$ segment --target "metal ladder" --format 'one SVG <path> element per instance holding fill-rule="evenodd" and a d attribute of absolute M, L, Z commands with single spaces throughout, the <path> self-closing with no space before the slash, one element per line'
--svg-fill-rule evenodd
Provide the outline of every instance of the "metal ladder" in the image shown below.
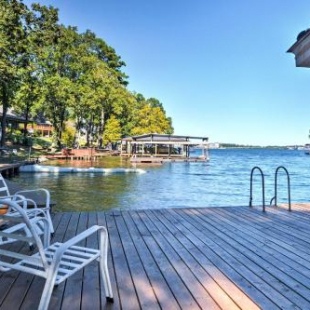
<path fill-rule="evenodd" d="M 280 169 L 283 169 L 286 174 L 287 178 L 287 183 L 288 201 L 289 211 L 291 211 L 291 203 L 290 182 L 290 177 L 287 169 L 283 166 L 278 166 L 275 172 L 275 178 L 274 189 L 275 195 L 270 201 L 270 206 L 274 200 L 276 207 L 277 205 L 277 199 L 278 179 L 278 173 Z M 264 174 L 261 168 L 257 166 L 256 166 L 251 169 L 250 183 L 250 194 L 249 207 L 252 207 L 253 193 L 253 175 L 255 170 L 259 171 L 262 178 L 262 194 L 263 212 L 265 212 L 265 185 Z"/>
<path fill-rule="evenodd" d="M 252 207 L 253 193 L 253 175 L 255 170 L 258 170 L 260 172 L 262 181 L 262 198 L 263 208 L 263 212 L 265 212 L 265 185 L 264 176 L 263 172 L 261 168 L 257 166 L 256 166 L 251 169 L 250 183 L 250 194 L 249 207 Z"/>
<path fill-rule="evenodd" d="M 278 166 L 275 172 L 275 181 L 274 190 L 275 196 L 271 199 L 270 204 L 271 205 L 274 200 L 274 205 L 277 206 L 277 190 L 278 184 L 277 180 L 278 176 L 278 173 L 280 169 L 283 169 L 286 174 L 287 178 L 287 184 L 288 202 L 288 210 L 291 211 L 291 199 L 290 182 L 290 177 L 287 169 L 283 166 Z"/>

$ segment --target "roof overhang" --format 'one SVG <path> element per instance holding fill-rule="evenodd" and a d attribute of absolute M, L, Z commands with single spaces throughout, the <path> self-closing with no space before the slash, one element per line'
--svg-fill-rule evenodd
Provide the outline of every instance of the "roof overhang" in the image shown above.
<path fill-rule="evenodd" d="M 26 119 L 25 118 L 16 116 L 8 113 L 7 115 L 6 113 L 6 120 L 8 121 L 20 123 L 26 123 Z M 0 118 L 1 120 L 3 115 L 1 112 L 0 114 Z M 29 119 L 28 122 L 30 122 Z"/>
<path fill-rule="evenodd" d="M 293 53 L 295 56 L 296 67 L 303 67 L 310 68 L 310 29 L 303 31 L 297 36 L 297 41 L 286 51 L 289 53 Z"/>
<path fill-rule="evenodd" d="M 148 141 L 177 141 L 188 141 L 193 139 L 196 140 L 208 141 L 208 137 L 187 136 L 178 135 L 164 134 L 158 134 L 154 133 L 152 134 L 148 134 L 133 136 L 129 138 L 135 141 L 147 140 Z"/>
<path fill-rule="evenodd" d="M 142 135 L 134 136 L 131 137 L 123 138 L 122 141 L 126 141 L 132 144 L 141 145 L 146 144 L 177 145 L 186 145 L 190 146 L 203 145 L 208 145 L 208 137 L 186 136 L 179 135 L 161 134 L 146 134 Z"/>

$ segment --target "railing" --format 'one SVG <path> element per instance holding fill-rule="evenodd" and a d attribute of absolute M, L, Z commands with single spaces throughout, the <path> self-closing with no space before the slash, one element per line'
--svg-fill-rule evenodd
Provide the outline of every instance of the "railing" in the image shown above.
<path fill-rule="evenodd" d="M 265 212 L 265 185 L 264 176 L 263 172 L 260 167 L 256 166 L 251 170 L 250 185 L 250 197 L 249 206 L 252 207 L 253 193 L 253 175 L 255 170 L 258 170 L 260 172 L 262 179 L 262 196 L 263 212 Z"/>
<path fill-rule="evenodd" d="M 291 200 L 290 183 L 290 177 L 287 169 L 283 166 L 278 166 L 275 172 L 275 184 L 274 188 L 275 196 L 271 199 L 270 204 L 271 206 L 272 202 L 273 201 L 274 201 L 274 205 L 277 206 L 277 197 L 278 173 L 280 169 L 283 169 L 286 174 L 287 178 L 287 184 L 288 202 L 288 208 L 290 212 L 291 210 Z"/>
<path fill-rule="evenodd" d="M 278 166 L 275 172 L 275 174 L 274 193 L 275 193 L 274 197 L 270 200 L 270 206 L 274 200 L 274 205 L 277 206 L 277 202 L 278 194 L 277 195 L 278 189 L 278 173 L 280 169 L 283 169 L 286 174 L 287 178 L 287 183 L 288 203 L 288 208 L 290 212 L 291 210 L 291 202 L 290 181 L 290 177 L 287 169 L 283 166 Z M 263 210 L 265 213 L 265 185 L 264 176 L 263 172 L 261 168 L 257 166 L 255 166 L 251 171 L 250 184 L 250 196 L 249 207 L 252 207 L 253 193 L 253 175 L 255 170 L 257 170 L 260 172 L 262 179 L 262 198 Z"/>

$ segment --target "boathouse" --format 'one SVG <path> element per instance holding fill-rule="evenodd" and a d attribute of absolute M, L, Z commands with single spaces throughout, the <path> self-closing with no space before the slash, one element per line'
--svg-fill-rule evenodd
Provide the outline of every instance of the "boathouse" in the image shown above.
<path fill-rule="evenodd" d="M 178 161 L 206 161 L 209 159 L 208 152 L 208 137 L 183 136 L 179 135 L 161 134 L 152 133 L 124 138 L 121 141 L 121 156 L 130 157 L 132 163 L 158 163 Z M 199 149 L 200 153 L 192 154 L 194 149 Z"/>

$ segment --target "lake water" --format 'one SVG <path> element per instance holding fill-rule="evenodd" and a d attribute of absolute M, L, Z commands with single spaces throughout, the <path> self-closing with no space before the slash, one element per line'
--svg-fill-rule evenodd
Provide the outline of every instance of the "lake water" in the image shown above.
<path fill-rule="evenodd" d="M 265 189 L 266 201 L 268 205 L 274 194 L 274 187 L 275 171 L 277 167 L 284 166 L 290 174 L 291 192 L 291 202 L 310 202 L 310 156 L 305 155 L 303 151 L 271 149 L 219 149 L 210 151 L 210 161 L 201 163 L 167 163 L 160 166 L 149 166 L 143 167 L 147 172 L 143 174 L 134 173 L 105 175 L 93 173 L 21 173 L 12 179 L 26 188 L 44 187 L 50 190 L 52 199 L 56 204 L 54 210 L 58 211 L 91 210 L 104 210 L 116 208 L 127 209 L 199 207 L 220 206 L 245 206 L 249 204 L 250 192 L 250 176 L 252 168 L 256 166 L 261 168 L 265 177 Z M 105 158 L 95 163 L 83 162 L 83 166 L 112 167 L 133 167 L 126 160 L 122 160 L 118 157 Z M 253 175 L 253 205 L 262 205 L 261 177 L 257 168 Z M 287 201 L 287 179 L 281 168 L 278 175 L 278 203 Z M 66 165 L 71 166 L 78 163 L 68 161 Z"/>

